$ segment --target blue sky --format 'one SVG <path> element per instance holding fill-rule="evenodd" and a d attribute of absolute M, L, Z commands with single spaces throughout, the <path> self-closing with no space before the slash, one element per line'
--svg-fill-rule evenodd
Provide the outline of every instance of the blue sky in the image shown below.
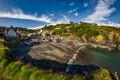
<path fill-rule="evenodd" d="M 9 27 L 11 25 L 17 26 L 19 27 L 34 28 L 40 27 L 46 25 L 53 25 L 61 23 L 69 23 L 70 21 L 77 22 L 77 23 L 81 21 L 92 23 L 96 23 L 100 25 L 108 25 L 118 27 L 120 26 L 120 0 L 0 0 L 0 25 Z"/>

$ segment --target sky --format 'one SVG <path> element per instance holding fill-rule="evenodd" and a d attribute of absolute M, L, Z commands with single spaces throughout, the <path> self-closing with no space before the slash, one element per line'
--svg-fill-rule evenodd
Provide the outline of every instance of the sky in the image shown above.
<path fill-rule="evenodd" d="M 99 25 L 105 25 L 109 26 L 120 27 L 120 0 L 0 0 L 0 26 L 4 26 L 9 27 L 12 25 L 17 27 L 32 28 L 30 29 L 38 28 L 42 27 L 46 25 L 54 25 L 64 23 L 68 23 L 71 21 L 78 23 L 81 21 L 84 22 L 92 23 L 96 23 Z"/>

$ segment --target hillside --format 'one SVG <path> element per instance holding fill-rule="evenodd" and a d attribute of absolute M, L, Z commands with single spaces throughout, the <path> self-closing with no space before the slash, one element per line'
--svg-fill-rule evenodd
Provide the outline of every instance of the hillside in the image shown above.
<path fill-rule="evenodd" d="M 57 35 L 62 36 L 73 39 L 77 38 L 78 39 L 83 42 L 93 43 L 101 45 L 105 45 L 116 49 L 120 49 L 120 28 L 113 27 L 109 26 L 99 26 L 96 24 L 94 24 L 82 22 L 79 24 L 74 23 L 70 24 L 58 24 L 54 26 L 50 25 L 51 26 L 46 26 L 42 29 L 53 30 L 54 30 L 54 31 L 53 35 Z"/>

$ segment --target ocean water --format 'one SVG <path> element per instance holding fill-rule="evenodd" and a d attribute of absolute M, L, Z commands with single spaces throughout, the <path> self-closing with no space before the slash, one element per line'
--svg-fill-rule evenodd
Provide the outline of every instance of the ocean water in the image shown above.
<path fill-rule="evenodd" d="M 110 51 L 106 49 L 99 48 L 95 48 L 88 46 L 87 47 L 83 49 L 83 52 L 85 53 L 80 54 L 78 59 L 76 60 L 79 60 L 79 64 L 94 64 L 100 67 L 106 68 L 107 69 L 111 72 L 113 72 L 111 73 L 117 72 L 120 77 L 120 51 L 116 50 L 112 50 Z M 86 56 L 83 56 L 84 55 Z"/>

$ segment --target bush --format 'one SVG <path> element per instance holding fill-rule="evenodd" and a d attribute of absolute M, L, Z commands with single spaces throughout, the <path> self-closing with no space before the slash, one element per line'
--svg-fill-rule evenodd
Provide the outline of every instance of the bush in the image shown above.
<path fill-rule="evenodd" d="M 93 79 L 96 80 L 112 80 L 110 74 L 108 70 L 101 68 L 100 69 L 95 71 L 93 74 Z"/>

